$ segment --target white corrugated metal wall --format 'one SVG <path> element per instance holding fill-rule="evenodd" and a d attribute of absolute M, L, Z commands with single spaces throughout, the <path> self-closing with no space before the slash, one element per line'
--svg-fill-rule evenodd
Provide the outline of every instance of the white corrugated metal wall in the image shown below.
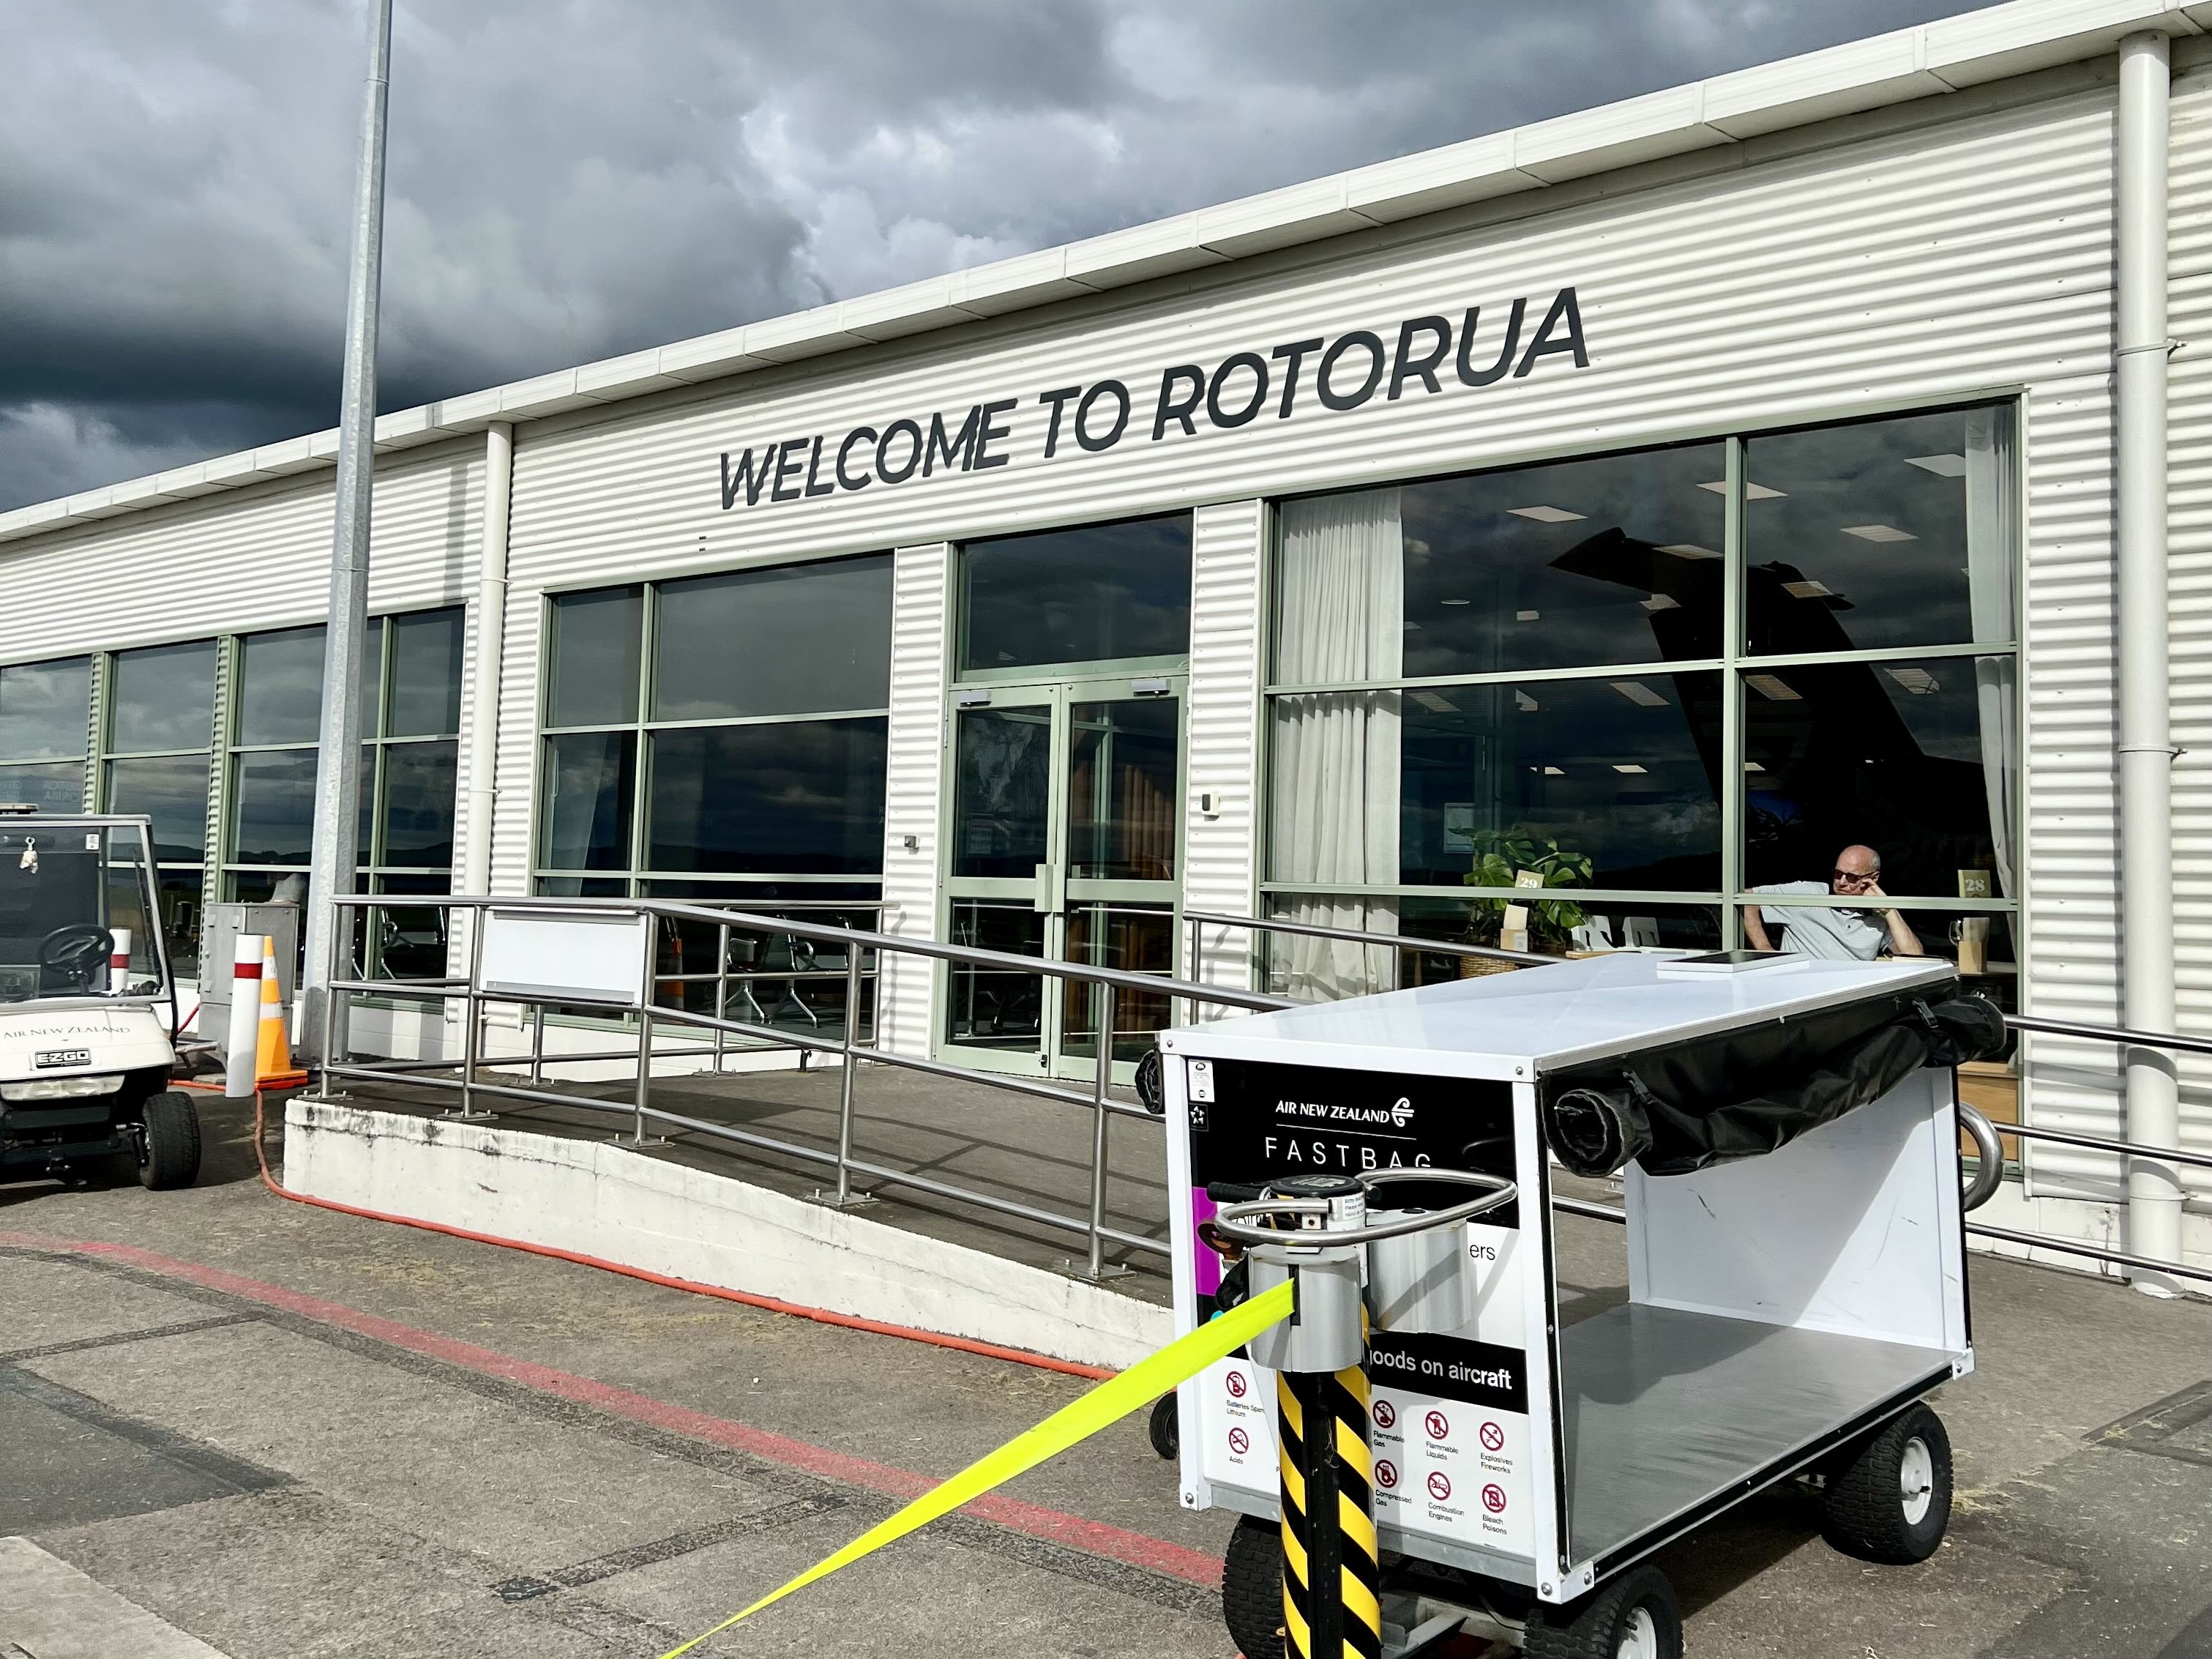
<path fill-rule="evenodd" d="M 1254 914 L 1257 819 L 1259 678 L 1263 647 L 1263 574 L 1267 515 L 1263 502 L 1246 501 L 1203 507 L 1194 514 L 1190 663 L 1188 695 L 1183 903 L 1188 908 L 1236 915 Z M 1243 931 L 1208 927 L 1200 932 L 1201 961 L 1183 966 L 1210 984 L 1249 985 L 1253 939 Z M 1214 813 L 1200 813 L 1199 799 L 1208 793 L 1218 799 Z"/>
<path fill-rule="evenodd" d="M 21 661 L 320 621 L 326 610 L 332 530 L 332 476 L 325 472 L 300 482 L 269 484 L 170 506 L 0 547 L 0 661 Z M 472 577 L 481 511 L 482 444 L 473 440 L 380 464 L 373 510 L 372 611 L 412 609 L 457 601 Z"/>
<path fill-rule="evenodd" d="M 897 549 L 895 556 L 883 897 L 898 908 L 886 912 L 885 930 L 909 937 L 936 938 L 939 806 L 948 659 L 948 578 L 951 549 L 939 543 Z M 890 954 L 878 981 L 878 1041 L 892 1051 L 924 1055 L 930 1047 L 935 963 L 925 958 Z M 902 844 L 908 835 L 916 841 L 913 851 Z"/>

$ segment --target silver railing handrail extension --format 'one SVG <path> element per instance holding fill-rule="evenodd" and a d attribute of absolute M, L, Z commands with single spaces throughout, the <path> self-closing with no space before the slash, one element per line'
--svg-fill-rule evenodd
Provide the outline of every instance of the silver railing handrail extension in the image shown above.
<path fill-rule="evenodd" d="M 2188 1053 L 2212 1054 L 2212 1037 L 2199 1037 L 2104 1026 L 2030 1015 L 2004 1014 L 2004 1023 L 2011 1030 L 2112 1042 L 2124 1046 L 2158 1048 Z"/>
<path fill-rule="evenodd" d="M 865 1199 L 851 1185 L 857 1174 L 878 1187 L 902 1187 L 1085 1235 L 1087 1273 L 1093 1279 L 1126 1270 L 1106 1265 L 1106 1245 L 1165 1254 L 1164 1242 L 1107 1224 L 1111 1120 L 1151 1115 L 1110 1096 L 1113 1044 L 1120 992 L 1264 1012 L 1299 1006 L 1290 999 L 1079 963 L 1064 962 L 798 919 L 784 914 L 653 899 L 429 895 L 343 895 L 336 902 L 346 923 L 332 932 L 331 996 L 325 1005 L 319 1071 L 325 1093 L 336 1079 L 402 1081 L 458 1093 L 461 1118 L 491 1116 L 478 1097 L 623 1115 L 630 1121 L 624 1145 L 648 1146 L 648 1126 L 667 1126 L 833 1167 L 836 1186 L 822 1199 L 842 1206 Z M 404 907 L 475 914 L 495 909 L 641 916 L 713 927 L 718 943 L 714 972 L 657 973 L 657 945 L 639 1006 L 607 1011 L 637 1021 L 637 1045 L 611 1058 L 635 1058 L 636 1076 L 623 1103 L 544 1088 L 545 1062 L 585 1058 L 545 1052 L 546 1009 L 561 1002 L 554 994 L 486 991 L 480 983 L 481 924 L 469 928 L 467 977 L 411 980 L 348 977 L 337 965 L 351 963 L 356 929 L 351 915 Z M 854 1156 L 855 1085 L 861 1060 L 1087 1110 L 1092 1119 L 1088 1202 L 1080 1218 Z M 885 952 L 938 960 L 971 969 L 1091 985 L 1098 1002 L 1094 1078 L 1088 1091 L 893 1052 L 860 1039 L 863 981 L 878 981 Z M 712 1060 L 719 1073 L 730 1036 L 810 1055 L 836 1054 L 842 1060 L 836 1152 L 672 1113 L 650 1100 L 652 1061 L 672 1054 Z M 453 1062 L 356 1062 L 338 1036 L 342 1014 L 359 995 L 459 1006 L 464 1027 L 459 1077 L 434 1075 Z M 783 1003 L 767 1012 L 742 988 L 824 981 L 845 981 L 843 1029 L 836 1037 L 775 1026 Z M 759 933 L 834 947 L 843 963 L 817 969 L 731 963 L 732 933 Z M 486 1058 L 480 1032 L 490 1004 L 527 1008 L 528 1053 Z M 713 983 L 713 1015 L 659 1001 L 663 988 Z M 528 1086 L 484 1079 L 482 1072 L 527 1065 Z M 681 1028 L 699 1035 L 696 1050 L 668 1048 L 665 1035 Z M 740 994 L 763 1024 L 729 1018 L 732 994 Z M 880 911 L 878 902 L 823 903 L 818 908 Z"/>

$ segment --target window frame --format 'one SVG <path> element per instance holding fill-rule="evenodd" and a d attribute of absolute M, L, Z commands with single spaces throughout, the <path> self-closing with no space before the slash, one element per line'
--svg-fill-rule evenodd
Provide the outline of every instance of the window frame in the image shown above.
<path fill-rule="evenodd" d="M 539 638 L 544 641 L 535 704 L 531 881 L 532 890 L 546 895 L 566 884 L 618 886 L 626 897 L 646 896 L 654 886 L 727 887 L 733 899 L 745 898 L 747 887 L 864 888 L 880 897 L 886 850 L 878 837 L 877 868 L 866 872 L 793 872 L 763 870 L 703 872 L 659 870 L 650 865 L 653 736 L 663 732 L 874 719 L 888 721 L 890 713 L 888 674 L 883 707 L 774 714 L 661 720 L 653 718 L 663 588 L 669 584 L 712 576 L 835 564 L 859 559 L 880 560 L 894 596 L 890 632 L 896 635 L 896 562 L 889 549 L 874 549 L 823 556 L 810 556 L 546 592 L 540 596 Z M 558 665 L 556 622 L 559 600 L 612 588 L 640 589 L 638 674 L 632 717 L 628 720 L 554 726 L 550 720 Z M 548 763 L 553 740 L 571 735 L 625 735 L 634 749 L 630 798 L 624 809 L 629 832 L 628 857 L 621 866 L 598 869 L 555 866 L 548 858 L 556 771 Z"/>
<path fill-rule="evenodd" d="M 1270 498 L 1261 579 L 1257 708 L 1262 746 L 1256 805 L 1255 914 L 1266 915 L 1277 897 L 1339 895 L 1348 897 L 1519 900 L 1523 889 L 1412 884 L 1300 883 L 1271 879 L 1275 830 L 1271 809 L 1278 736 L 1273 705 L 1283 696 L 1455 687 L 1664 673 L 1719 672 L 1722 681 L 1721 884 L 1711 890 L 1578 887 L 1556 890 L 1607 905 L 1700 906 L 1717 913 L 1723 947 L 1741 946 L 1745 909 L 1778 901 L 1750 891 L 1745 882 L 1747 678 L 1749 674 L 1795 666 L 1997 657 L 2016 664 L 2012 820 L 2023 827 L 2026 690 L 2021 621 L 2026 596 L 2025 408 L 2017 390 L 1644 443 L 1529 458 L 1503 465 L 1368 481 Z M 1313 684 L 1277 678 L 1283 502 L 1638 453 L 1721 445 L 1724 460 L 1722 653 L 1709 658 Z M 1749 647 L 1747 624 L 1746 453 L 1748 444 L 1759 438 L 1981 409 L 2007 410 L 2013 435 L 2008 490 L 2014 501 L 2009 636 L 2002 641 L 1865 648 L 1823 653 L 1754 653 Z M 1889 895 L 1891 908 L 2009 917 L 2017 942 L 2022 897 Z M 1844 903 L 1832 896 L 1790 896 L 1781 902 L 1830 908 Z M 2025 844 L 2016 863 L 2025 882 Z"/>

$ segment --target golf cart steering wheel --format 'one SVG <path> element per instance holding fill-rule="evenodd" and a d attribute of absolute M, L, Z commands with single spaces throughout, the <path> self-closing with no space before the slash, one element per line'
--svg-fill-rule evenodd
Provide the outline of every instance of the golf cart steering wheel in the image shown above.
<path fill-rule="evenodd" d="M 110 930 L 95 923 L 70 924 L 52 931 L 40 941 L 37 952 L 42 981 L 51 978 L 61 981 L 61 988 L 93 992 L 105 988 L 104 975 L 113 951 L 113 937 Z"/>

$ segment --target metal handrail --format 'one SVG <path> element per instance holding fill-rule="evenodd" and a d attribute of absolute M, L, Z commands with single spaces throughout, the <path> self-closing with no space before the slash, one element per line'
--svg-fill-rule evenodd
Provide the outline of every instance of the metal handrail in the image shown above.
<path fill-rule="evenodd" d="M 2147 1031 L 2016 1014 L 2005 1014 L 2002 1018 L 2008 1028 L 2022 1031 L 2075 1037 L 2129 1046 L 2160 1048 L 2185 1052 L 2212 1054 L 2212 1038 Z"/>
<path fill-rule="evenodd" d="M 1319 938 L 1420 952 L 1506 961 L 1519 965 L 1553 964 L 1560 959 L 1551 956 L 1406 934 L 1383 934 L 1285 921 L 1186 909 L 1182 914 L 1186 923 L 1213 925 Z"/>
<path fill-rule="evenodd" d="M 635 1058 L 637 1077 L 628 1104 L 543 1087 L 544 1063 L 603 1056 L 547 1055 L 544 1046 L 545 1009 L 563 1000 L 554 994 L 483 991 L 479 981 L 483 927 L 470 927 L 465 976 L 408 981 L 343 977 L 335 964 L 351 961 L 351 923 L 333 929 L 333 964 L 318 1067 L 325 1094 L 335 1079 L 401 1080 L 459 1093 L 460 1118 L 485 1118 L 478 1097 L 629 1115 L 632 1126 L 623 1145 L 649 1146 L 648 1124 L 668 1126 L 835 1168 L 836 1188 L 823 1200 L 842 1206 L 866 1200 L 851 1185 L 857 1174 L 878 1187 L 903 1187 L 1085 1235 L 1090 1277 L 1106 1278 L 1105 1245 L 1166 1254 L 1165 1243 L 1107 1225 L 1104 1204 L 1111 1119 L 1151 1115 L 1110 1096 L 1115 1004 L 1121 991 L 1263 1011 L 1298 1006 L 1291 1000 L 1078 963 L 1067 963 L 796 919 L 788 915 L 654 899 L 408 895 L 409 907 L 477 912 L 489 909 L 603 912 L 706 924 L 719 930 L 716 973 L 647 974 L 647 984 L 715 982 L 714 1014 L 653 1000 L 622 1011 L 638 1020 L 638 1044 L 606 1058 Z M 854 1157 L 854 1085 L 861 1060 L 1090 1110 L 1093 1121 L 1087 1214 L 1079 1218 Z M 897 1054 L 860 1039 L 863 979 L 878 978 L 884 951 L 993 971 L 1047 977 L 1096 987 L 1101 1002 L 1092 1086 L 1087 1095 L 1038 1080 Z M 713 1058 L 718 1072 L 728 1036 L 809 1054 L 836 1054 L 842 1059 L 836 1152 L 672 1113 L 650 1100 L 652 1060 L 672 1053 Z M 453 1062 L 389 1060 L 368 1065 L 339 1054 L 340 1020 L 350 998 L 361 995 L 461 1003 L 464 1033 L 457 1079 L 432 1075 Z M 843 1032 L 832 1038 L 728 1017 L 731 985 L 842 977 L 847 983 Z M 729 947 L 732 933 L 761 931 L 842 947 L 842 969 L 732 969 Z M 485 1005 L 526 1006 L 532 1012 L 527 1054 L 484 1058 L 480 1037 Z M 654 1045 L 654 1028 L 665 1024 L 713 1034 L 714 1045 L 688 1051 Z M 392 908 L 392 895 L 342 895 L 336 901 L 342 915 Z M 484 1080 L 480 1071 L 527 1065 L 530 1085 Z M 878 906 L 824 903 L 820 908 L 850 911 Z"/>

